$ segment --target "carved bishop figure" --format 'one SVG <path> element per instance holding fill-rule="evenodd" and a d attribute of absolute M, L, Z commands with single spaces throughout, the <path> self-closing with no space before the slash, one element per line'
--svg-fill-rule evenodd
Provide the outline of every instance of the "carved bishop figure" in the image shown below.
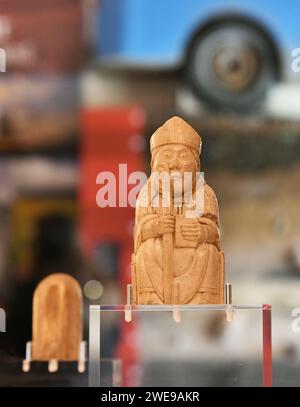
<path fill-rule="evenodd" d="M 136 215 L 134 233 L 134 252 L 132 256 L 132 304 L 224 304 L 224 257 L 220 247 L 218 203 L 213 190 L 204 180 L 200 172 L 201 138 L 193 128 L 179 117 L 173 117 L 155 132 L 150 139 L 151 161 L 151 176 L 141 190 L 136 203 Z"/>

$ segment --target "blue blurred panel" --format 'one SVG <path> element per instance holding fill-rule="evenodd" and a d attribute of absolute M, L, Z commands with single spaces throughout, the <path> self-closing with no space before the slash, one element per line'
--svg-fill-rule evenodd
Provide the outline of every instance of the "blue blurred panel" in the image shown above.
<path fill-rule="evenodd" d="M 181 61 L 193 36 L 203 25 L 212 20 L 223 15 L 233 14 L 248 18 L 258 23 L 272 35 L 279 49 L 288 53 L 292 47 L 299 47 L 300 41 L 300 32 L 298 20 L 300 13 L 300 2 L 296 0 L 290 0 L 289 2 L 269 0 L 226 0 L 132 0 L 101 0 L 98 17 L 98 32 L 97 53 L 103 62 L 113 60 L 119 63 L 154 65 L 164 65 L 175 66 Z"/>
<path fill-rule="evenodd" d="M 125 43 L 124 39 L 125 35 L 123 24 L 126 20 L 127 1 L 113 0 L 101 1 L 101 6 L 98 10 L 97 20 L 96 43 L 97 52 L 102 55 L 109 55 L 122 52 Z"/>

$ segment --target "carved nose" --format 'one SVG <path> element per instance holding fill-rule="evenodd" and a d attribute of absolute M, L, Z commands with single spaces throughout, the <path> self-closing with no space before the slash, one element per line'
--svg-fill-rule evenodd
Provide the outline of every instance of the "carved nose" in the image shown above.
<path fill-rule="evenodd" d="M 157 166 L 156 170 L 160 172 L 164 172 L 164 171 L 168 172 L 169 168 L 169 166 L 164 162 L 160 161 Z"/>
<path fill-rule="evenodd" d="M 179 168 L 179 164 L 178 161 L 177 156 L 172 159 L 172 160 L 169 164 L 169 168 L 170 170 L 177 169 Z"/>

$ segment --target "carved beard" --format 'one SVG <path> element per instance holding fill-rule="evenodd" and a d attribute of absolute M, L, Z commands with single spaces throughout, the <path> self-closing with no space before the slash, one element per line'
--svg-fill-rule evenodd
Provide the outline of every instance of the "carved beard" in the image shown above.
<path fill-rule="evenodd" d="M 155 159 L 156 155 L 159 150 L 159 149 L 152 153 L 151 166 L 151 174 L 154 172 L 160 173 L 161 172 L 165 172 L 170 174 L 174 174 L 175 182 L 170 181 L 170 191 L 165 192 L 170 193 L 171 199 L 182 199 L 182 203 L 184 200 L 184 172 L 178 169 L 170 170 L 168 166 L 164 161 L 160 161 L 155 163 Z M 188 193 L 190 193 L 190 189 L 192 189 L 192 195 L 194 195 L 196 188 L 196 173 L 200 171 L 200 163 L 199 154 L 196 150 L 190 149 L 194 157 L 196 165 L 196 171 L 193 171 L 192 176 L 192 186 L 189 185 L 188 188 L 189 188 Z M 157 192 L 161 196 L 163 192 L 162 189 L 162 184 L 163 183 L 159 182 L 159 187 Z M 179 173 L 180 177 L 175 177 L 175 173 Z M 156 167 L 154 168 L 154 162 Z"/>
<path fill-rule="evenodd" d="M 163 182 L 161 179 L 154 181 L 153 178 L 153 171 L 151 175 L 151 188 L 153 188 L 152 194 L 156 195 L 159 194 L 160 196 L 171 197 L 171 201 L 178 199 L 180 202 L 184 202 L 184 198 L 188 198 L 194 195 L 196 188 L 196 172 L 192 172 L 192 184 L 188 184 L 186 177 L 181 171 L 174 171 L 174 170 L 170 172 L 170 179 L 167 184 L 163 184 Z M 163 188 L 170 188 L 168 189 L 163 191 Z M 185 183 L 183 182 L 185 178 Z M 186 191 L 183 189 L 186 188 Z"/>

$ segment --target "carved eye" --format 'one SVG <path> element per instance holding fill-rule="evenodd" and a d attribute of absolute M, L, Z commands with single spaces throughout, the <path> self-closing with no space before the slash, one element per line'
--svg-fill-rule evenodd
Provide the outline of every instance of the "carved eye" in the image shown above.
<path fill-rule="evenodd" d="M 165 151 L 164 156 L 166 159 L 170 159 L 171 157 L 171 153 L 170 152 L 166 152 Z"/>
<path fill-rule="evenodd" d="M 180 154 L 180 158 L 184 160 L 188 160 L 191 156 L 188 152 L 183 152 Z"/>

